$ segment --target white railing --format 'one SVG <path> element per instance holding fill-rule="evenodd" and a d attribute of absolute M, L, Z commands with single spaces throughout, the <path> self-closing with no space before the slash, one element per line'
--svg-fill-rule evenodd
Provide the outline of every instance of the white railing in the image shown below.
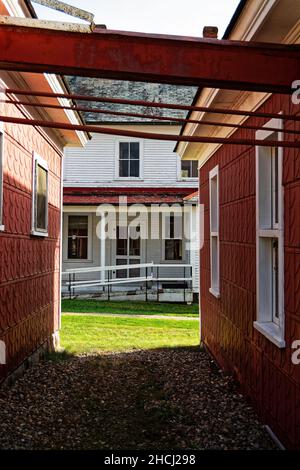
<path fill-rule="evenodd" d="M 98 287 L 104 289 L 107 287 L 108 300 L 110 298 L 113 286 L 132 284 L 144 284 L 146 299 L 147 301 L 149 289 L 156 285 L 157 299 L 159 301 L 159 286 L 161 282 L 178 283 L 183 284 L 184 301 L 186 296 L 186 291 L 192 291 L 192 265 L 188 264 L 156 264 L 152 263 L 125 265 L 119 265 L 99 267 L 81 268 L 69 269 L 62 273 L 62 278 L 68 278 L 62 281 L 66 287 L 70 298 L 75 296 L 76 290 L 83 289 L 87 289 L 93 287 Z M 145 270 L 145 276 L 114 277 L 117 271 L 127 270 L 127 272 L 134 269 Z M 161 276 L 162 270 L 167 269 L 179 269 L 183 270 L 183 277 Z M 102 274 L 102 278 L 92 279 L 78 280 L 78 276 L 93 273 L 97 273 Z"/>

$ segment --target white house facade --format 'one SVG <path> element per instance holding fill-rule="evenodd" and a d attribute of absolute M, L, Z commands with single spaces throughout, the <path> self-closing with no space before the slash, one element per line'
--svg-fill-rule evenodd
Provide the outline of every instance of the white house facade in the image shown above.
<path fill-rule="evenodd" d="M 96 296 L 134 294 L 137 298 L 144 295 L 162 300 L 190 300 L 198 281 L 192 278 L 196 272 L 194 252 L 189 248 L 193 227 L 191 220 L 191 204 L 185 204 L 185 198 L 198 190 L 197 161 L 182 161 L 174 150 L 175 142 L 132 138 L 101 134 L 92 134 L 91 139 L 83 149 L 68 147 L 65 152 L 64 167 L 63 253 L 62 258 L 64 276 L 63 289 L 65 295 L 83 295 L 88 294 Z M 101 123 L 101 127 L 108 126 L 126 130 L 156 133 L 167 133 L 177 135 L 180 131 L 180 125 L 151 123 L 123 122 Z"/>

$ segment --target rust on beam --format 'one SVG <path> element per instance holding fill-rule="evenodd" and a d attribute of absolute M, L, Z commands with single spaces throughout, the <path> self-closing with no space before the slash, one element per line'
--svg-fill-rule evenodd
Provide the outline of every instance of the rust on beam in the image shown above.
<path fill-rule="evenodd" d="M 178 118 L 170 116 L 163 116 L 152 114 L 137 113 L 118 111 L 81 106 L 74 105 L 70 106 L 55 104 L 32 102 L 25 101 L 5 100 L 0 99 L 0 103 L 11 104 L 17 106 L 28 106 L 36 108 L 42 108 L 57 109 L 70 110 L 80 112 L 109 115 L 130 117 L 144 119 L 151 119 L 156 121 L 171 122 L 180 124 L 186 124 L 188 123 L 222 127 L 236 129 L 261 130 L 262 126 L 258 125 L 239 124 L 219 122 L 219 121 L 200 120 L 188 118 Z M 274 132 L 278 132 L 286 134 L 300 135 L 300 130 L 290 129 L 280 129 L 272 127 L 268 127 L 268 130 Z M 134 122 L 129 121 L 125 124 L 134 124 Z"/>
<path fill-rule="evenodd" d="M 67 32 L 8 25 L 0 25 L 0 67 L 4 70 L 9 70 L 82 76 L 197 86 L 289 94 L 291 90 L 292 82 L 300 77 L 300 45 L 294 45 L 256 44 L 258 43 L 159 35 L 113 31 L 97 28 L 90 34 L 81 34 L 74 32 Z"/>
<path fill-rule="evenodd" d="M 126 129 L 119 129 L 92 125 L 72 124 L 57 122 L 30 119 L 18 118 L 10 116 L 4 116 L 0 115 L 0 121 L 13 124 L 26 125 L 56 129 L 63 129 L 110 135 L 114 135 L 146 139 L 179 142 L 207 143 L 212 144 L 223 144 L 236 145 L 255 146 L 272 147 L 295 148 L 300 148 L 300 141 L 292 141 L 278 140 L 274 141 L 268 140 L 246 139 L 236 138 L 226 138 L 199 136 L 177 135 L 154 133 L 137 131 L 133 131 Z"/>
<path fill-rule="evenodd" d="M 237 110 L 225 108 L 220 108 L 201 106 L 156 102 L 152 102 L 140 100 L 133 100 L 120 98 L 102 97 L 97 97 L 90 95 L 59 93 L 26 90 L 12 89 L 0 89 L 4 93 L 8 95 L 14 95 L 27 96 L 51 98 L 65 98 L 71 100 L 91 102 L 104 103 L 121 104 L 154 108 L 161 108 L 177 110 L 196 111 L 215 114 L 228 114 L 238 116 L 245 116 L 271 119 L 274 118 L 284 120 L 300 121 L 300 116 L 287 114 L 282 114 L 265 112 L 241 110 Z"/>

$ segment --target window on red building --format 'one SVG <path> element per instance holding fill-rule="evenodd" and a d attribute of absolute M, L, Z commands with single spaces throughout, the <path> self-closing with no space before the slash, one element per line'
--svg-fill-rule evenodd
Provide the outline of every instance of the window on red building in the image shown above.
<path fill-rule="evenodd" d="M 257 241 L 257 320 L 253 325 L 271 341 L 279 347 L 284 347 L 284 291 L 283 268 L 284 264 L 283 235 L 283 215 L 282 211 L 283 203 L 282 168 L 282 148 L 262 146 L 256 148 L 256 183 Z M 280 120 L 273 120 L 266 125 L 266 129 L 257 132 L 257 139 L 277 141 L 281 138 L 281 134 L 268 131 L 268 126 L 280 128 L 282 124 Z"/>
<path fill-rule="evenodd" d="M 42 236 L 48 236 L 48 166 L 46 161 L 36 154 L 34 154 L 33 169 L 33 188 L 32 211 L 32 234 Z"/>
<path fill-rule="evenodd" d="M 209 174 L 209 196 L 210 218 L 210 256 L 211 278 L 211 282 L 210 291 L 215 297 L 220 297 L 220 279 L 219 256 L 219 171 L 217 165 Z"/>
<path fill-rule="evenodd" d="M 3 221 L 3 167 L 4 147 L 4 135 L 3 126 L 1 122 L 0 125 L 0 230 L 4 230 Z"/>

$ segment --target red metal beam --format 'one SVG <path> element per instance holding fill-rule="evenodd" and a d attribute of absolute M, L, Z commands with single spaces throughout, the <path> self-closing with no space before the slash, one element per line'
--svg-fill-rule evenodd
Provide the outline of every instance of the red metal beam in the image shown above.
<path fill-rule="evenodd" d="M 75 101 L 81 101 L 103 103 L 121 104 L 128 105 L 154 108 L 204 112 L 215 114 L 227 114 L 239 116 L 246 116 L 270 119 L 274 118 L 278 119 L 287 120 L 300 121 L 300 116 L 287 114 L 270 113 L 254 111 L 236 110 L 225 108 L 216 108 L 212 107 L 198 106 L 159 102 L 152 102 L 140 100 L 133 100 L 120 98 L 102 97 L 97 97 L 90 95 L 59 93 L 12 89 L 8 89 L 3 91 L 8 95 L 32 96 L 50 98 L 65 98 Z"/>
<path fill-rule="evenodd" d="M 11 25 L 0 25 L 0 68 L 7 70 L 34 72 L 46 72 L 59 74 L 130 80 L 235 89 L 290 94 L 292 82 L 300 77 L 300 49 L 298 45 L 280 45 L 218 40 L 124 32 L 99 29 L 89 34 Z"/>
<path fill-rule="evenodd" d="M 133 131 L 125 129 L 119 129 L 88 125 L 79 125 L 64 123 L 39 120 L 27 119 L 4 116 L 0 116 L 0 121 L 10 123 L 57 129 L 62 129 L 80 131 L 110 135 L 114 135 L 155 140 L 161 140 L 177 142 L 191 142 L 198 143 L 223 144 L 253 146 L 273 147 L 296 148 L 300 148 L 300 141 L 279 141 L 246 139 L 223 138 L 200 136 L 189 136 L 153 133 L 147 132 Z"/>
<path fill-rule="evenodd" d="M 27 106 L 38 108 L 60 109 L 97 114 L 112 115 L 138 118 L 143 119 L 153 119 L 157 121 L 180 123 L 190 123 L 211 126 L 215 126 L 236 129 L 258 130 L 263 127 L 258 125 L 238 124 L 233 124 L 220 122 L 216 121 L 202 120 L 179 118 L 168 116 L 152 115 L 154 114 L 133 113 L 103 109 L 97 109 L 89 107 L 74 105 L 70 106 L 54 104 L 40 103 L 34 103 L 25 101 L 5 100 L 0 100 L 0 103 Z M 274 132 L 278 132 L 289 134 L 300 135 L 300 131 L 292 129 L 280 129 L 272 127 L 268 127 L 268 130 Z M 133 123 L 127 120 L 127 124 Z"/>

